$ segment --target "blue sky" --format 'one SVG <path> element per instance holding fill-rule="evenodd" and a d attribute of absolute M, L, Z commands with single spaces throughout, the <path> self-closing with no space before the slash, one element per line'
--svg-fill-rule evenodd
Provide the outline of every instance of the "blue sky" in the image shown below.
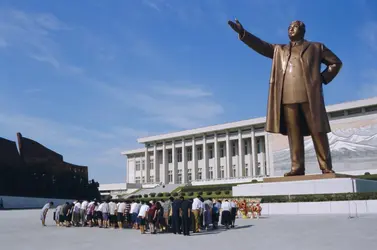
<path fill-rule="evenodd" d="M 324 89 L 326 104 L 333 104 L 377 95 L 377 2 L 372 0 L 317 1 L 281 0 L 190 0 L 132 0 L 28 1 L 0 0 L 0 136 L 16 141 L 16 132 L 20 131 L 25 136 L 36 140 L 64 155 L 66 161 L 89 166 L 90 177 L 104 183 L 123 182 L 125 178 L 125 159 L 120 155 L 121 151 L 140 147 L 135 140 L 139 137 L 263 116 L 266 111 L 268 84 L 271 61 L 255 53 L 239 41 L 236 34 L 228 27 L 227 20 L 237 17 L 246 29 L 265 40 L 274 43 L 287 43 L 287 28 L 290 22 L 297 19 L 304 21 L 307 28 L 306 40 L 323 42 L 340 57 L 344 65 L 338 77 Z"/>

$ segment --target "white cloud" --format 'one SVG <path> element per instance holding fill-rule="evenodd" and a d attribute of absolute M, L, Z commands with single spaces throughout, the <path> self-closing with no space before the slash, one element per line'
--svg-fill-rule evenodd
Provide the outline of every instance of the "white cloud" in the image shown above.
<path fill-rule="evenodd" d="M 51 64 L 55 68 L 59 67 L 59 63 L 57 58 L 58 50 L 58 45 L 50 36 L 54 31 L 70 29 L 63 23 L 54 16 L 50 14 L 31 13 L 15 10 L 4 9 L 0 11 L 0 38 L 0 44 L 5 44 L 24 51 L 25 54 L 38 61 Z"/>
<path fill-rule="evenodd" d="M 158 84 L 152 88 L 155 90 L 155 91 L 164 95 L 172 96 L 176 96 L 190 98 L 195 98 L 212 96 L 212 93 L 204 90 L 199 86 L 192 86 L 189 84 L 183 84 L 183 87 L 182 84 L 177 84 L 178 86 L 173 85 L 159 84 Z"/>
<path fill-rule="evenodd" d="M 366 23 L 363 30 L 361 34 L 362 40 L 364 40 L 367 45 L 375 52 L 377 52 L 377 22 L 375 21 L 371 21 L 367 23 Z"/>
<path fill-rule="evenodd" d="M 149 7 L 160 12 L 161 10 L 157 5 L 157 4 L 149 0 L 143 0 L 143 4 L 144 4 Z"/>
<path fill-rule="evenodd" d="M 377 96 L 377 69 L 369 69 L 371 70 L 367 70 L 362 73 L 362 84 L 360 85 L 361 87 L 358 92 L 360 98 L 368 98 Z"/>

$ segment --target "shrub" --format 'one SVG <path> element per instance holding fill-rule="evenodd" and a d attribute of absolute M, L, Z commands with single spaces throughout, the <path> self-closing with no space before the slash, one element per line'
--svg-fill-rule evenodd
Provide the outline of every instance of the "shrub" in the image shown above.
<path fill-rule="evenodd" d="M 148 194 L 144 194 L 144 198 L 148 198 L 149 195 Z"/>
<path fill-rule="evenodd" d="M 174 197 L 177 197 L 178 195 L 178 193 L 177 192 L 173 192 L 171 195 Z"/>
<path fill-rule="evenodd" d="M 158 192 L 157 197 L 163 197 L 163 193 L 159 193 Z"/>
<path fill-rule="evenodd" d="M 257 183 L 259 182 L 255 179 L 254 179 L 250 182 L 253 183 Z"/>
<path fill-rule="evenodd" d="M 192 192 L 188 192 L 187 196 L 188 195 L 189 196 L 193 196 L 195 194 Z"/>
<path fill-rule="evenodd" d="M 221 191 L 215 191 L 215 192 L 216 195 L 220 195 L 221 193 Z"/>
<path fill-rule="evenodd" d="M 365 172 L 364 175 L 371 175 L 370 172 Z"/>
<path fill-rule="evenodd" d="M 204 192 L 200 191 L 196 193 L 198 193 L 198 195 L 202 195 L 203 193 Z"/>
<path fill-rule="evenodd" d="M 212 195 L 212 191 L 207 191 L 206 194 L 208 195 Z"/>
<path fill-rule="evenodd" d="M 223 192 L 228 195 L 231 193 L 229 192 L 231 191 L 227 190 Z"/>
<path fill-rule="evenodd" d="M 165 192 L 164 195 L 166 197 L 170 197 L 171 196 L 169 192 Z"/>
<path fill-rule="evenodd" d="M 155 197 L 156 195 L 156 193 L 150 193 L 150 195 L 149 193 L 150 197 Z"/>
<path fill-rule="evenodd" d="M 186 193 L 182 192 L 179 194 L 182 196 L 186 196 Z"/>

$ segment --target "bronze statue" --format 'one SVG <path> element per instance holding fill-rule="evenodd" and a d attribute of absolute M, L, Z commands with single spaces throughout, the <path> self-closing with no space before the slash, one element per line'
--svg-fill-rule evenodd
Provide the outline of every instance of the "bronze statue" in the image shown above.
<path fill-rule="evenodd" d="M 314 145 L 319 165 L 323 174 L 333 173 L 331 155 L 327 134 L 331 130 L 324 102 L 322 84 L 328 84 L 335 78 L 342 66 L 341 60 L 323 44 L 318 42 L 310 42 L 304 39 L 306 29 L 304 23 L 300 21 L 293 21 L 288 28 L 289 44 L 271 44 L 262 40 L 245 30 L 237 19 L 228 23 L 231 28 L 239 34 L 239 39 L 255 51 L 264 56 L 273 59 L 273 65 L 270 77 L 266 130 L 268 132 L 288 135 L 291 158 L 291 171 L 284 175 L 288 176 L 305 175 L 304 136 L 311 135 Z M 327 68 L 321 72 L 321 63 L 325 64 Z"/>

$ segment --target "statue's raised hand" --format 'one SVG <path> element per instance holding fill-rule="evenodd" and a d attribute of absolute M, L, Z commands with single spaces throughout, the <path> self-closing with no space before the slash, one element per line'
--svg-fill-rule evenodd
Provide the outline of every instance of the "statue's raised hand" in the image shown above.
<path fill-rule="evenodd" d="M 232 29 L 236 32 L 241 35 L 243 35 L 244 31 L 244 29 L 240 22 L 236 19 L 235 18 L 235 22 L 229 20 L 228 23 Z"/>

